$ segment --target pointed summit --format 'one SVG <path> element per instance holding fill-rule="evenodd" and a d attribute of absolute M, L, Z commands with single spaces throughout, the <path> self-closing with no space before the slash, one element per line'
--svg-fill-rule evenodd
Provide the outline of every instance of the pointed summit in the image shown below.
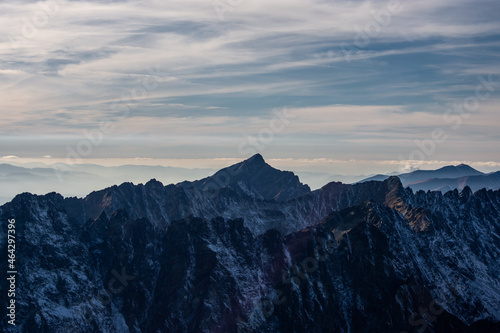
<path fill-rule="evenodd" d="M 410 226 L 417 232 L 425 231 L 430 227 L 430 222 L 427 217 L 425 208 L 413 206 L 407 202 L 404 188 L 399 177 L 392 176 L 383 182 L 387 186 L 384 204 L 388 207 L 396 210 L 405 218 Z"/>
<path fill-rule="evenodd" d="M 392 191 L 396 190 L 398 191 L 403 190 L 403 186 L 401 181 L 399 177 L 397 176 L 391 176 L 385 180 L 384 181 L 387 185 L 388 189 Z"/>
<path fill-rule="evenodd" d="M 221 171 L 225 170 L 233 174 L 246 174 L 248 177 L 257 173 L 262 169 L 274 169 L 270 165 L 266 163 L 262 155 L 260 154 L 256 154 L 251 157 L 241 162 L 227 168 L 221 170 Z"/>
<path fill-rule="evenodd" d="M 260 153 L 257 153 L 246 160 L 242 162 L 245 163 L 254 163 L 261 164 L 266 163 L 263 157 Z"/>
<path fill-rule="evenodd" d="M 309 186 L 301 183 L 298 177 L 293 172 L 278 170 L 267 164 L 261 154 L 256 154 L 248 159 L 223 169 L 219 171 L 212 176 L 192 183 L 182 183 L 181 186 L 193 186 L 205 191 L 211 191 L 227 187 L 239 193 L 251 196 L 259 199 L 270 200 L 285 201 L 299 197 L 302 195 L 310 192 Z"/>

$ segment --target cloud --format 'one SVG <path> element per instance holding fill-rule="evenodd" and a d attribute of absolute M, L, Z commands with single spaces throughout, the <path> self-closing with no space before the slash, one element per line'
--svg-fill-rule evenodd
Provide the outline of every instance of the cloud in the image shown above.
<path fill-rule="evenodd" d="M 349 150 L 358 153 L 388 154 L 385 150 L 394 148 L 393 156 L 403 146 L 410 147 L 416 138 L 425 138 L 434 127 L 444 126 L 442 115 L 448 104 L 473 94 L 478 75 L 499 74 L 498 57 L 500 23 L 498 2 L 490 0 L 438 0 L 430 2 L 401 1 L 401 9 L 387 17 L 389 1 L 245 0 L 220 19 L 211 1 L 200 0 L 146 1 L 59 1 L 60 6 L 44 13 L 39 4 L 25 1 L 13 1 L 0 3 L 0 91 L 1 107 L 0 133 L 20 142 L 19 136 L 27 138 L 33 135 L 55 138 L 79 137 L 84 130 L 94 129 L 103 121 L 112 121 L 118 129 L 105 138 L 115 146 L 125 135 L 146 141 L 156 137 L 167 137 L 180 144 L 198 145 L 207 142 L 220 145 L 221 151 L 235 145 L 246 135 L 255 135 L 268 122 L 271 108 L 287 105 L 299 116 L 274 143 L 284 147 L 279 138 L 287 138 L 303 154 L 329 155 L 332 140 L 339 148 L 335 152 L 350 158 Z M 460 131 L 451 131 L 449 144 L 460 142 L 470 155 L 478 156 L 476 147 L 483 143 L 491 147 L 486 135 L 497 138 L 493 128 L 499 115 L 485 104 L 485 108 L 465 121 Z M 157 87 L 131 101 L 125 97 L 142 87 L 144 80 L 153 78 L 147 68 L 162 68 Z M 115 103 L 131 107 L 127 119 L 118 118 Z M 200 154 L 200 149 L 190 147 L 185 154 Z M 29 146 L 18 144 L 22 152 L 31 152 Z M 56 0 L 45 0 L 40 4 L 53 5 Z"/>

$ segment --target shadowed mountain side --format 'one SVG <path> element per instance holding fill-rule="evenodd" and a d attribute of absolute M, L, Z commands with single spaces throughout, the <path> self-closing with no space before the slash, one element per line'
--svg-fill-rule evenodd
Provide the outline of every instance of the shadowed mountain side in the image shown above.
<path fill-rule="evenodd" d="M 500 319 L 500 284 L 498 280 L 500 251 L 500 191 L 454 191 L 445 193 L 405 190 L 396 176 L 383 181 L 351 185 L 332 183 L 319 190 L 286 202 L 263 200 L 240 194 L 229 188 L 219 189 L 214 197 L 200 205 L 199 201 L 207 192 L 151 181 L 144 185 L 122 184 L 87 198 L 84 206 L 81 199 L 65 199 L 56 193 L 40 196 L 24 193 L 0 208 L 0 221 L 16 218 L 16 234 L 19 244 L 17 259 L 19 275 L 18 327 L 21 332 L 157 332 L 232 332 L 249 330 L 259 332 L 398 332 L 428 328 L 428 332 L 497 332 Z M 193 213 L 178 203 L 184 200 L 202 215 L 237 213 L 242 219 L 186 217 L 161 223 L 157 219 Z M 0 250 L 7 252 L 7 222 L 0 223 Z M 314 225 L 304 229 L 292 218 L 318 216 Z M 425 321 L 419 310 L 432 309 L 433 320 Z M 7 293 L 1 293 L 0 303 L 6 305 Z M 252 230 L 260 218 L 261 233 Z M 7 289 L 7 279 L 0 282 L 3 291 Z M 99 216 L 88 218 L 91 211 Z M 3 320 L 0 329 L 7 329 Z"/>
<path fill-rule="evenodd" d="M 203 188 L 204 184 L 211 184 L 209 178 L 191 183 L 185 182 L 175 185 L 164 185 L 154 179 L 145 184 L 134 185 L 127 183 L 91 193 L 84 199 L 70 198 L 64 199 L 68 213 L 81 225 L 88 219 L 95 219 L 103 212 L 110 214 L 119 209 L 126 209 L 133 219 L 147 218 L 159 227 L 165 227 L 172 221 L 190 216 L 195 216 L 211 219 L 219 216 L 229 219 L 245 216 L 245 225 L 255 234 L 261 234 L 272 227 L 285 234 L 302 229 L 320 222 L 322 218 L 330 213 L 370 200 L 383 204 L 395 209 L 410 220 L 413 227 L 422 231 L 428 227 L 428 222 L 421 210 L 408 204 L 407 198 L 413 196 L 411 189 L 404 189 L 398 178 L 393 176 L 383 182 L 371 181 L 350 185 L 333 182 L 315 191 L 309 192 L 297 198 L 283 202 L 263 199 L 261 194 L 254 191 L 243 191 L 239 185 L 219 187 L 215 187 L 210 190 Z M 263 185 L 259 177 L 251 177 L 268 169 L 272 173 L 281 172 L 267 166 L 259 161 L 254 160 L 249 163 L 240 163 L 230 168 L 238 170 L 237 176 L 246 180 L 248 188 L 261 189 Z M 264 189 L 274 188 L 273 193 L 293 193 L 297 188 L 297 182 L 289 182 L 290 187 L 273 186 L 269 185 Z M 259 166 L 256 170 L 251 166 Z M 236 180 L 231 184 L 239 184 Z"/>
<path fill-rule="evenodd" d="M 260 199 L 268 200 L 285 201 L 296 198 L 310 192 L 309 186 L 301 183 L 298 177 L 291 172 L 278 170 L 266 163 L 260 154 L 256 154 L 247 160 L 223 169 L 219 171 L 212 176 L 195 182 L 183 182 L 178 185 L 189 188 L 196 188 L 205 191 L 213 191 L 221 188 L 228 187 L 237 192 L 242 193 Z"/>

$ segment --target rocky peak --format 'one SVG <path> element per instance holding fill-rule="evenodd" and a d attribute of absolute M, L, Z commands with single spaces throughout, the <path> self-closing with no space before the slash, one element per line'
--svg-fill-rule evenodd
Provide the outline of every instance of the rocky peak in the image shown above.
<path fill-rule="evenodd" d="M 241 163 L 242 164 L 258 164 L 262 165 L 267 164 L 264 159 L 262 155 L 258 153 L 254 155 Z"/>
<path fill-rule="evenodd" d="M 261 199 L 268 200 L 285 201 L 297 198 L 305 194 L 311 192 L 309 186 L 301 183 L 298 177 L 292 172 L 278 170 L 266 163 L 262 155 L 256 154 L 248 159 L 219 171 L 212 176 L 195 182 L 185 182 L 178 185 L 185 187 L 194 187 L 204 191 L 211 191 L 226 188 L 230 188 L 238 193 Z"/>
<path fill-rule="evenodd" d="M 388 207 L 396 210 L 407 220 L 409 225 L 417 232 L 426 231 L 430 225 L 430 223 L 426 216 L 426 212 L 424 208 L 420 207 L 415 207 L 408 203 L 406 199 L 406 192 L 399 178 L 395 176 L 393 176 L 384 181 L 387 189 L 384 204 Z"/>
<path fill-rule="evenodd" d="M 470 187 L 469 186 L 465 186 L 462 191 L 461 190 L 460 197 L 461 197 L 463 201 L 468 201 L 473 194 L 473 193 Z"/>

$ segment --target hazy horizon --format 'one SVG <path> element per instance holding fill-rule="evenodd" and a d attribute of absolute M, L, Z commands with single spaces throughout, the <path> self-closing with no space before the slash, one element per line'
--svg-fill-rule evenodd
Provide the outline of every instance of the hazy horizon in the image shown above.
<path fill-rule="evenodd" d="M 500 331 L 500 44 L 500 0 L 74 0 L 6 0 L 0 2 L 0 243 L 5 256 L 1 303 L 5 312 L 0 331 L 46 332 L 327 332 Z"/>
<path fill-rule="evenodd" d="M 227 159 L 221 161 L 221 166 L 217 168 L 188 168 L 177 166 L 147 165 L 137 163 L 124 165 L 78 164 L 68 165 L 63 163 L 49 164 L 38 162 L 17 162 L 11 158 L 9 163 L 0 160 L 0 185 L 2 189 L 0 196 L 0 205 L 10 201 L 18 194 L 25 192 L 41 195 L 52 192 L 56 192 L 66 197 L 84 197 L 92 192 L 124 183 L 144 184 L 152 179 L 156 179 L 166 185 L 179 183 L 185 181 L 195 181 L 212 175 L 221 169 L 230 165 L 241 162 L 242 160 L 231 162 Z M 348 184 L 353 183 L 378 174 L 401 174 L 396 171 L 388 172 L 375 172 L 367 174 L 347 175 L 307 170 L 300 170 L 277 166 L 275 159 L 265 159 L 268 164 L 275 168 L 285 171 L 292 171 L 297 175 L 302 183 L 310 186 L 311 190 L 316 190 L 333 181 L 337 181 Z M 16 170 L 12 172 L 2 172 L 2 166 L 17 166 L 25 169 L 20 173 Z M 463 164 L 461 163 L 443 165 L 433 168 L 423 168 L 419 170 L 433 170 L 443 166 Z M 489 170 L 483 167 L 474 169 L 486 173 L 499 170 Z"/>
<path fill-rule="evenodd" d="M 400 169 L 401 164 L 398 160 L 388 161 L 345 160 L 325 159 L 291 159 L 267 158 L 266 154 L 262 153 L 266 162 L 279 169 L 297 172 L 312 172 L 327 173 L 335 175 L 352 176 L 397 173 L 409 172 L 417 170 L 433 170 L 445 166 L 465 164 L 486 173 L 500 170 L 500 163 L 491 161 L 487 162 L 477 162 L 466 160 L 440 161 L 424 161 L 408 169 Z M 76 163 L 68 164 L 66 159 L 44 158 L 21 158 L 14 156 L 0 157 L 0 163 L 29 167 L 34 166 L 45 166 L 49 167 L 60 164 L 69 166 L 90 164 L 106 167 L 114 167 L 131 165 L 144 166 L 153 166 L 192 169 L 206 169 L 217 170 L 242 161 L 249 157 L 242 158 L 190 159 L 161 159 L 145 158 L 123 159 L 84 159 L 82 163 Z"/>
<path fill-rule="evenodd" d="M 464 162 L 477 167 L 499 168 L 500 157 L 497 144 L 500 100 L 498 53 L 500 46 L 500 12 L 496 1 L 374 1 L 237 1 L 222 10 L 208 1 L 81 1 L 48 0 L 37 3 L 11 1 L 0 4 L 0 15 L 4 23 L 0 28 L 0 91 L 2 119 L 0 125 L 0 161 L 18 158 L 24 161 L 103 163 L 129 164 L 133 161 L 190 167 L 219 167 L 261 152 L 279 167 L 339 174 L 362 174 L 409 170 Z"/>

